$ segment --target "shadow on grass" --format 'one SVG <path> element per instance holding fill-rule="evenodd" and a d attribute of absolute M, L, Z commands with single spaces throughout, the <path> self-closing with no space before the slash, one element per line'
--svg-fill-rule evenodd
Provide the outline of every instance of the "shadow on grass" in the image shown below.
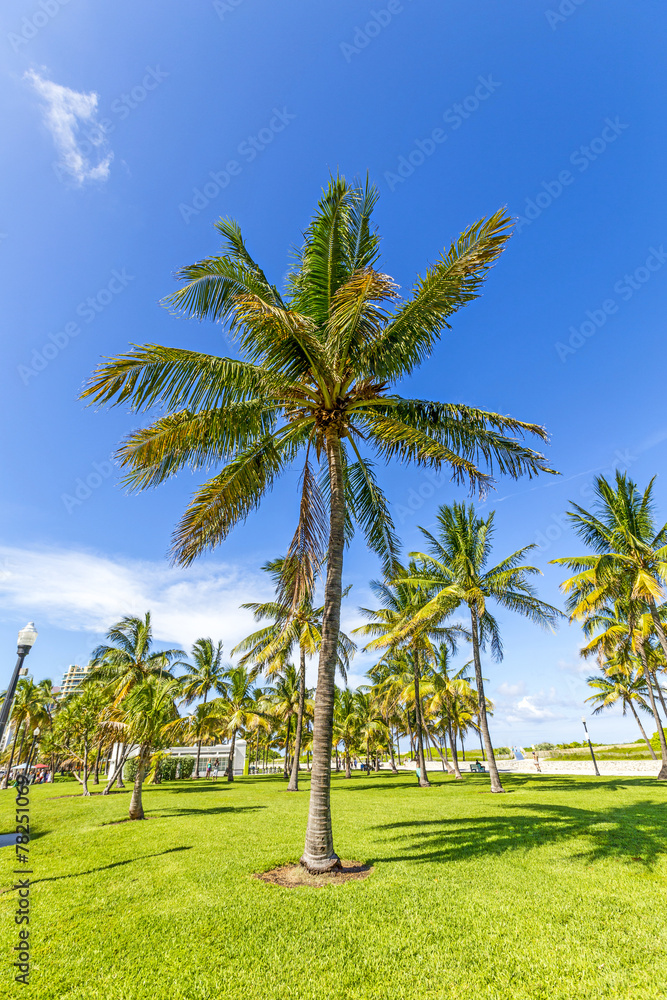
<path fill-rule="evenodd" d="M 501 815 L 461 819 L 409 821 L 383 825 L 375 829 L 395 832 L 388 840 L 404 844 L 407 853 L 400 852 L 403 860 L 419 862 L 440 862 L 475 859 L 515 851 L 527 851 L 534 847 L 588 838 L 590 846 L 570 856 L 591 863 L 609 858 L 643 862 L 645 866 L 652 867 L 658 859 L 667 854 L 667 830 L 664 817 L 664 805 L 644 801 L 621 807 L 589 809 L 549 804 L 533 804 L 528 806 L 512 803 L 504 807 Z M 389 857 L 369 859 L 369 863 L 396 860 L 396 852 Z"/>
<path fill-rule="evenodd" d="M 205 815 L 229 813 L 235 814 L 238 813 L 262 810 L 269 807 L 262 805 L 243 806 L 225 805 L 201 808 L 185 808 L 175 807 L 171 808 L 167 807 L 158 812 L 152 812 L 148 818 L 152 817 L 161 818 L 170 818 L 178 816 L 207 814 Z"/>
<path fill-rule="evenodd" d="M 115 862 L 96 868 L 80 872 L 48 877 L 40 879 L 30 879 L 30 885 L 32 886 L 37 884 L 74 878 L 98 873 L 102 871 L 108 870 L 156 857 L 161 857 L 168 854 L 194 849 L 191 845 L 171 848 L 154 854 L 146 855 Z M 0 890 L 0 893 L 9 892 L 18 887 L 14 886 Z"/>

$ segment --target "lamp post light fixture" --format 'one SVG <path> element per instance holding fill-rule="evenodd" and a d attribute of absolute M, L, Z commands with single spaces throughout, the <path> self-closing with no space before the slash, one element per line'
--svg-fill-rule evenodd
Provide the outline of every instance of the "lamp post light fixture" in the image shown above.
<path fill-rule="evenodd" d="M 584 727 L 585 735 L 588 744 L 596 775 L 600 777 L 600 773 L 597 764 L 593 748 L 587 728 L 586 719 L 585 717 L 582 717 L 582 722 Z"/>
<path fill-rule="evenodd" d="M 0 745 L 1 747 L 6 726 L 9 719 L 17 684 L 19 677 L 27 673 L 27 668 L 23 668 L 23 661 L 30 651 L 36 639 L 38 634 L 33 622 L 29 622 L 18 634 L 17 652 L 18 656 L 16 665 L 0 713 Z"/>

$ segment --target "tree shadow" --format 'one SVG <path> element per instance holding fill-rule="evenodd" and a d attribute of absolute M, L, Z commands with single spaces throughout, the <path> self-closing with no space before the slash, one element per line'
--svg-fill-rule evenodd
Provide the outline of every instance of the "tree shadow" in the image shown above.
<path fill-rule="evenodd" d="M 409 821 L 379 826 L 378 830 L 392 831 L 396 836 L 386 839 L 404 843 L 408 853 L 401 853 L 402 860 L 418 862 L 440 862 L 475 859 L 515 851 L 527 852 L 535 847 L 588 837 L 590 846 L 570 856 L 590 863 L 611 857 L 625 862 L 640 861 L 650 869 L 660 857 L 667 854 L 667 832 L 663 806 L 654 802 L 644 801 L 620 807 L 589 809 L 553 804 L 537 804 L 527 805 L 511 802 L 503 808 L 502 815 L 456 819 Z M 396 860 L 393 852 L 389 858 L 373 858 L 371 863 Z"/>
<path fill-rule="evenodd" d="M 172 818 L 177 816 L 192 815 L 235 813 L 264 810 L 269 807 L 262 805 L 240 806 L 229 805 L 223 805 L 204 808 L 195 808 L 165 807 L 161 811 L 151 812 L 149 817 L 162 818 Z"/>
<path fill-rule="evenodd" d="M 160 857 L 172 853 L 194 849 L 192 846 L 182 846 L 167 849 L 161 852 L 137 857 L 115 862 L 86 871 L 54 876 L 38 879 L 30 879 L 30 887 L 42 883 L 68 879 L 97 873 L 156 857 Z M 0 893 L 9 892 L 18 887 L 14 886 L 0 890 Z"/>

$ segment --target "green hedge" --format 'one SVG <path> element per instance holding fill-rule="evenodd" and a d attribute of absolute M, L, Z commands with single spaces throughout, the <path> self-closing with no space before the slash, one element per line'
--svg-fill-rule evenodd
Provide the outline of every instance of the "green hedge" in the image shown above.
<path fill-rule="evenodd" d="M 194 770 L 195 762 L 195 758 L 190 756 L 182 757 L 170 756 L 161 760 L 158 771 L 160 780 L 166 781 L 175 780 L 177 769 L 181 778 L 190 778 Z M 138 756 L 130 758 L 126 763 L 123 774 L 124 780 L 130 781 L 134 781 L 136 776 L 138 765 Z"/>

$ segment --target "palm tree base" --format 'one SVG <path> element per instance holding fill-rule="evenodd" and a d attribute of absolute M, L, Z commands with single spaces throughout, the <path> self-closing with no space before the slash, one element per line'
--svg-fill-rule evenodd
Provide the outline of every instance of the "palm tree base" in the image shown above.
<path fill-rule="evenodd" d="M 340 859 L 335 853 L 327 858 L 320 858 L 304 853 L 298 862 L 311 874 L 322 874 L 342 867 Z"/>
<path fill-rule="evenodd" d="M 667 764 L 663 763 L 661 767 L 660 771 L 657 776 L 658 780 L 667 780 Z"/>

